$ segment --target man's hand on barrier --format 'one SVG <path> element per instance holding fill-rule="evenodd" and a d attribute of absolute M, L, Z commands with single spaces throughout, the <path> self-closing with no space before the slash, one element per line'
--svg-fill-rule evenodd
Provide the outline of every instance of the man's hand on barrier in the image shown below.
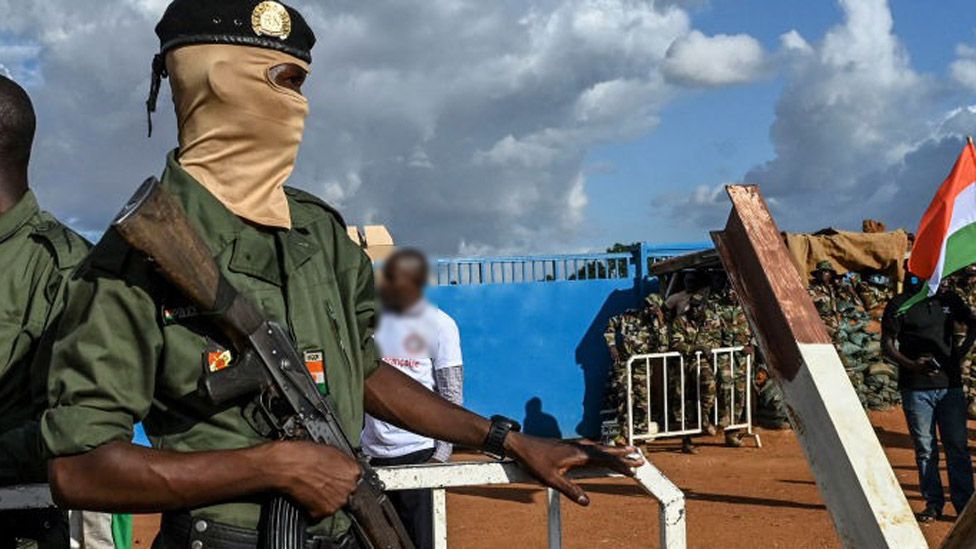
<path fill-rule="evenodd" d="M 602 467 L 627 476 L 634 476 L 634 468 L 642 465 L 644 461 L 633 447 L 607 447 L 588 442 L 566 443 L 561 441 L 534 437 L 518 433 L 510 433 L 506 440 L 506 452 L 517 460 L 522 467 L 544 484 L 557 490 L 575 502 L 584 506 L 589 504 L 589 499 L 584 490 L 565 476 L 569 470 L 582 467 Z"/>

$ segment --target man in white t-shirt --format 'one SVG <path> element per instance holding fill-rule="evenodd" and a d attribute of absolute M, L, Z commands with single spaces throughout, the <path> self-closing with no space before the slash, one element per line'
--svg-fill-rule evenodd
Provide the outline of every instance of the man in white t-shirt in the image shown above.
<path fill-rule="evenodd" d="M 454 319 L 423 298 L 428 276 L 427 260 L 420 251 L 405 249 L 392 254 L 384 264 L 380 286 L 380 295 L 385 309 L 374 337 L 385 362 L 395 367 L 424 386 L 460 406 L 463 400 L 463 369 L 459 332 Z M 362 440 L 362 448 L 376 466 L 387 466 L 449 461 L 452 445 L 415 434 L 367 415 Z M 393 491 L 389 495 L 417 548 L 424 549 L 432 547 L 432 496 L 430 490 Z"/>

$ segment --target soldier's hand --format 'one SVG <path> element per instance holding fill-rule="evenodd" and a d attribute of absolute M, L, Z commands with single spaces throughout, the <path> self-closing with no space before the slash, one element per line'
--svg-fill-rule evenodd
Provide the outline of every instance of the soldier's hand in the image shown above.
<path fill-rule="evenodd" d="M 306 510 L 313 519 L 320 519 L 334 514 L 348 503 L 349 497 L 355 489 L 362 474 L 359 464 L 353 459 L 331 446 L 301 441 L 274 442 L 269 447 L 271 457 L 267 465 L 268 469 L 281 477 L 280 490 L 289 496 Z"/>
<path fill-rule="evenodd" d="M 619 363 L 620 361 L 620 355 L 618 350 L 614 347 L 610 347 L 609 350 L 611 358 L 614 364 L 615 363 Z"/>
<path fill-rule="evenodd" d="M 589 499 L 583 489 L 564 475 L 572 469 L 582 467 L 603 467 L 627 476 L 634 476 L 633 468 L 641 466 L 644 462 L 634 447 L 606 447 L 589 442 L 567 443 L 556 440 L 538 438 L 518 433 L 510 433 L 506 442 L 506 449 L 521 465 L 527 471 L 544 484 L 557 490 L 573 501 L 584 506 L 589 504 Z"/>

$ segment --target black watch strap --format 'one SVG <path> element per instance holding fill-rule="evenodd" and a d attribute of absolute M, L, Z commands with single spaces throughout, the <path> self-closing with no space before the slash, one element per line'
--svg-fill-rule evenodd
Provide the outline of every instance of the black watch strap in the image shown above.
<path fill-rule="evenodd" d="M 505 441 L 510 431 L 520 432 L 521 428 L 518 422 L 509 418 L 499 415 L 491 416 L 491 425 L 483 445 L 483 452 L 492 458 L 500 460 L 506 457 L 504 446 Z"/>

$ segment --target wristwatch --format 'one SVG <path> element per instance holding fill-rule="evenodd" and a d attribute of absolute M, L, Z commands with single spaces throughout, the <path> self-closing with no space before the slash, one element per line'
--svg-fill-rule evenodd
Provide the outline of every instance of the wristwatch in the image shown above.
<path fill-rule="evenodd" d="M 505 459 L 506 455 L 504 447 L 504 443 L 510 431 L 520 432 L 521 428 L 520 424 L 514 420 L 500 415 L 491 416 L 491 426 L 483 444 L 482 452 L 495 459 L 500 460 Z"/>

